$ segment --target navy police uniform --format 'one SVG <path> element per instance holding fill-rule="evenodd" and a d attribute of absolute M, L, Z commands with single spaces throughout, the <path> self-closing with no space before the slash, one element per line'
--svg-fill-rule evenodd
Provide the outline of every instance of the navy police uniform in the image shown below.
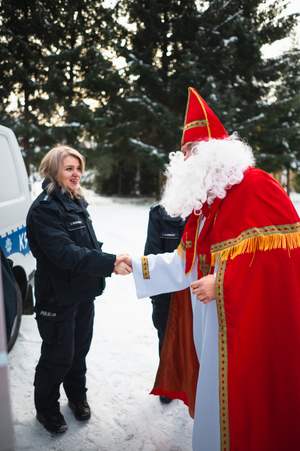
<path fill-rule="evenodd" d="M 72 199 L 69 193 L 62 194 L 61 188 L 57 186 L 50 196 L 45 192 L 50 180 L 44 180 L 43 191 L 33 203 L 27 215 L 27 236 L 30 248 L 37 261 L 37 266 L 35 278 L 36 318 L 42 340 L 41 355 L 35 372 L 35 403 L 37 412 L 45 416 L 56 415 L 59 411 L 59 388 L 62 383 L 69 401 L 74 404 L 86 400 L 86 366 L 85 359 L 90 347 L 92 336 L 94 312 L 94 298 L 103 292 L 105 285 L 105 277 L 110 277 L 113 271 L 116 255 L 101 252 L 102 243 L 98 243 L 87 208 L 87 204 L 83 198 Z"/>
<path fill-rule="evenodd" d="M 150 208 L 149 216 L 147 238 L 144 251 L 144 255 L 172 252 L 177 248 L 180 242 L 186 222 L 179 217 L 171 218 L 160 204 L 156 204 Z M 153 323 L 158 332 L 159 344 L 159 353 L 160 353 L 165 332 L 168 316 L 171 297 L 171 293 L 166 293 L 152 297 L 153 311 L 152 317 Z"/>

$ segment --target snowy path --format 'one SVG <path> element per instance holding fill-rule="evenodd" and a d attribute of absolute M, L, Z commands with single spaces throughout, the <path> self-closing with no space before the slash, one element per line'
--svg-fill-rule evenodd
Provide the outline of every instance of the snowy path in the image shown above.
<path fill-rule="evenodd" d="M 12 408 L 16 442 L 15 451 L 27 450 L 36 451 L 190 451 L 193 423 L 184 404 L 177 400 L 168 405 L 161 405 L 158 398 L 149 394 L 154 382 L 158 361 L 157 347 L 158 341 L 151 319 L 152 307 L 149 299 L 137 300 L 132 276 L 124 277 L 114 275 L 111 279 L 107 279 L 107 286 L 104 294 L 96 300 L 96 312 L 93 343 L 87 361 L 88 371 L 87 375 L 88 397 L 92 410 L 92 419 L 84 424 L 78 423 L 68 407 L 65 393 L 61 389 L 61 408 L 70 429 L 63 436 L 53 437 L 36 421 L 33 399 L 33 383 L 34 370 L 38 360 L 41 342 L 33 316 L 23 316 L 20 334 L 16 344 L 9 355 L 9 368 Z M 103 251 L 115 253 L 125 252 L 137 255 L 142 255 L 145 242 L 150 202 L 144 207 L 128 203 L 118 204 L 109 199 L 90 194 L 90 213 L 99 240 L 104 242 Z M 300 212 L 300 196 L 293 193 L 291 197 L 298 212 Z"/>
<path fill-rule="evenodd" d="M 104 294 L 96 300 L 96 310 L 93 342 L 87 361 L 88 372 L 87 374 L 88 398 L 92 411 L 92 419 L 84 424 L 78 423 L 68 407 L 63 388 L 61 392 L 61 409 L 69 428 L 63 436 L 53 437 L 36 421 L 33 397 L 33 382 L 34 372 L 39 356 L 41 342 L 33 316 L 23 316 L 20 334 L 16 343 L 9 356 L 9 373 L 11 389 L 11 397 L 16 446 L 14 450 L 49 451 L 190 451 L 193 421 L 189 416 L 187 408 L 183 403 L 177 400 L 168 405 L 161 405 L 158 398 L 149 394 L 154 382 L 158 361 L 158 340 L 151 319 L 152 310 L 150 299 L 136 300 L 132 275 L 125 277 L 113 275 L 111 279 L 107 279 L 107 286 Z M 117 204 L 106 198 L 91 196 L 89 209 L 99 241 L 104 241 L 103 251 L 115 253 L 125 252 L 137 255 L 142 255 L 146 234 L 149 208 L 150 204 L 142 206 L 131 204 Z"/>

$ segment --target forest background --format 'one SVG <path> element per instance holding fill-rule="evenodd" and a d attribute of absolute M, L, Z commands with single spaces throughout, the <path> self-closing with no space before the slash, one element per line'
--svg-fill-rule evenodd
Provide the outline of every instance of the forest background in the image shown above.
<path fill-rule="evenodd" d="M 170 151 L 179 150 L 184 118 L 188 86 L 194 87 L 206 101 L 220 119 L 229 134 L 236 131 L 249 142 L 255 153 L 257 166 L 276 175 L 285 174 L 280 180 L 286 189 L 300 191 L 300 50 L 296 32 L 300 14 L 285 14 L 287 1 L 235 0 L 122 0 L 116 1 L 76 0 L 0 0 L 0 124 L 12 128 L 18 138 L 29 174 L 36 171 L 42 158 L 49 149 L 59 143 L 73 146 L 85 155 L 96 191 L 101 194 L 159 196 L 163 180 L 163 172 Z M 289 48 L 274 57 L 265 47 L 290 37 Z M 87 185 L 92 182 L 92 178 L 84 180 Z"/>

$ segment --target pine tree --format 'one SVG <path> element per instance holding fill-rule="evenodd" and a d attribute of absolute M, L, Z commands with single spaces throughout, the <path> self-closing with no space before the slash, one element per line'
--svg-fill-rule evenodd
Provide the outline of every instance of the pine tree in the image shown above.
<path fill-rule="evenodd" d="M 291 171 L 295 172 L 295 181 L 294 188 L 300 191 L 299 187 L 300 151 L 300 136 L 299 132 L 300 112 L 300 69 L 299 60 L 300 50 L 295 41 L 289 51 L 288 51 L 278 59 L 277 66 L 281 73 L 280 83 L 278 83 L 274 86 L 272 94 L 274 101 L 267 104 L 266 113 L 257 131 L 256 141 L 261 149 L 258 153 L 258 165 L 269 172 L 275 173 L 283 169 L 286 171 L 287 179 L 285 186 L 289 194 L 291 187 L 289 178 Z"/>
<path fill-rule="evenodd" d="M 263 59 L 261 47 L 288 36 L 297 22 L 294 16 L 278 18 L 284 9 L 284 0 L 277 0 L 267 7 L 263 0 L 212 0 L 208 2 L 189 0 L 119 0 L 114 10 L 104 7 L 102 1 L 80 0 L 14 0 L 13 5 L 7 0 L 2 0 L 1 20 L 0 73 L 1 123 L 12 127 L 20 139 L 27 163 L 33 162 L 37 165 L 41 155 L 53 145 L 60 142 L 72 145 L 85 153 L 89 164 L 100 168 L 99 187 L 100 192 L 125 194 L 140 193 L 146 194 L 159 193 L 163 168 L 171 151 L 179 149 L 188 89 L 189 85 L 195 87 L 216 113 L 229 133 L 237 130 L 243 138 L 247 138 L 256 152 L 258 164 L 269 170 L 296 165 L 298 158 L 295 149 L 298 144 L 297 127 L 298 120 L 299 60 L 295 51 L 283 57 Z M 113 61 L 114 54 L 127 62 L 122 70 L 117 70 Z M 18 101 L 18 109 L 11 110 L 12 93 Z M 123 27 L 116 19 L 123 15 L 129 24 Z"/>
<path fill-rule="evenodd" d="M 44 132 L 37 109 L 37 105 L 42 101 L 41 79 L 44 69 L 42 64 L 43 46 L 42 42 L 47 38 L 50 31 L 48 25 L 44 20 L 44 13 L 35 0 L 17 0 L 12 3 L 6 0 L 2 0 L 1 19 L 1 25 L 2 35 L 0 51 L 0 68 L 2 88 L 0 92 L 1 100 L 1 123 L 12 127 L 20 138 L 20 143 L 26 156 L 27 163 L 34 160 L 35 140 Z M 17 108 L 12 112 L 8 113 L 12 99 L 17 104 Z"/>
<path fill-rule="evenodd" d="M 143 160 L 147 167 L 147 159 L 155 148 L 157 155 L 166 154 L 179 148 L 188 88 L 193 85 L 209 104 L 221 120 L 229 134 L 237 130 L 243 138 L 248 138 L 257 154 L 264 153 L 264 139 L 260 134 L 260 127 L 262 120 L 270 110 L 270 94 L 273 84 L 280 81 L 284 73 L 289 73 L 290 61 L 282 59 L 264 59 L 262 55 L 262 46 L 287 37 L 297 22 L 294 16 L 278 18 L 284 9 L 284 1 L 278 0 L 267 6 L 260 0 L 212 0 L 208 2 L 197 2 L 190 0 L 122 0 L 117 6 L 123 5 L 123 14 L 127 16 L 130 27 L 124 30 L 124 42 L 117 49 L 118 55 L 124 57 L 127 63 L 126 76 L 131 85 L 124 96 L 130 104 L 128 115 L 124 116 L 127 121 L 130 117 L 127 133 L 127 145 L 131 152 L 138 152 L 138 146 L 144 151 Z M 156 162 L 157 167 L 161 170 L 167 158 L 159 157 Z"/>
<path fill-rule="evenodd" d="M 106 105 L 111 96 L 119 91 L 121 80 L 119 75 L 106 53 L 113 44 L 115 23 L 110 9 L 102 6 L 103 2 L 88 0 L 60 0 L 56 2 L 49 0 L 18 0 L 11 2 L 3 0 L 1 16 L 2 24 L 2 37 L 0 55 L 0 63 L 3 88 L 0 93 L 2 102 L 1 122 L 13 128 L 20 140 L 28 167 L 31 162 L 37 165 L 43 153 L 58 142 L 74 146 L 84 152 L 91 142 L 94 131 L 99 125 L 95 119 L 93 108 L 89 106 L 89 99 L 100 105 Z M 18 108 L 9 112 L 12 93 L 17 98 Z"/>

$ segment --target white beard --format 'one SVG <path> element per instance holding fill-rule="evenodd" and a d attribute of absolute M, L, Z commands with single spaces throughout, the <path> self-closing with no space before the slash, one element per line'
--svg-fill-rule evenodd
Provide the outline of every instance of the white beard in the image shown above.
<path fill-rule="evenodd" d="M 233 134 L 230 138 L 221 140 L 202 141 L 195 144 L 192 151 L 193 155 L 185 161 L 182 152 L 175 152 L 170 154 L 170 161 L 165 173 L 167 180 L 162 196 L 161 203 L 164 207 L 169 215 L 173 217 L 180 216 L 184 219 L 194 211 L 200 215 L 203 204 L 207 201 L 210 206 L 215 198 L 225 198 L 228 189 L 234 185 L 240 183 L 243 178 L 245 170 L 250 166 L 254 166 L 255 162 L 252 150 L 249 145 L 238 138 L 237 134 Z"/>

